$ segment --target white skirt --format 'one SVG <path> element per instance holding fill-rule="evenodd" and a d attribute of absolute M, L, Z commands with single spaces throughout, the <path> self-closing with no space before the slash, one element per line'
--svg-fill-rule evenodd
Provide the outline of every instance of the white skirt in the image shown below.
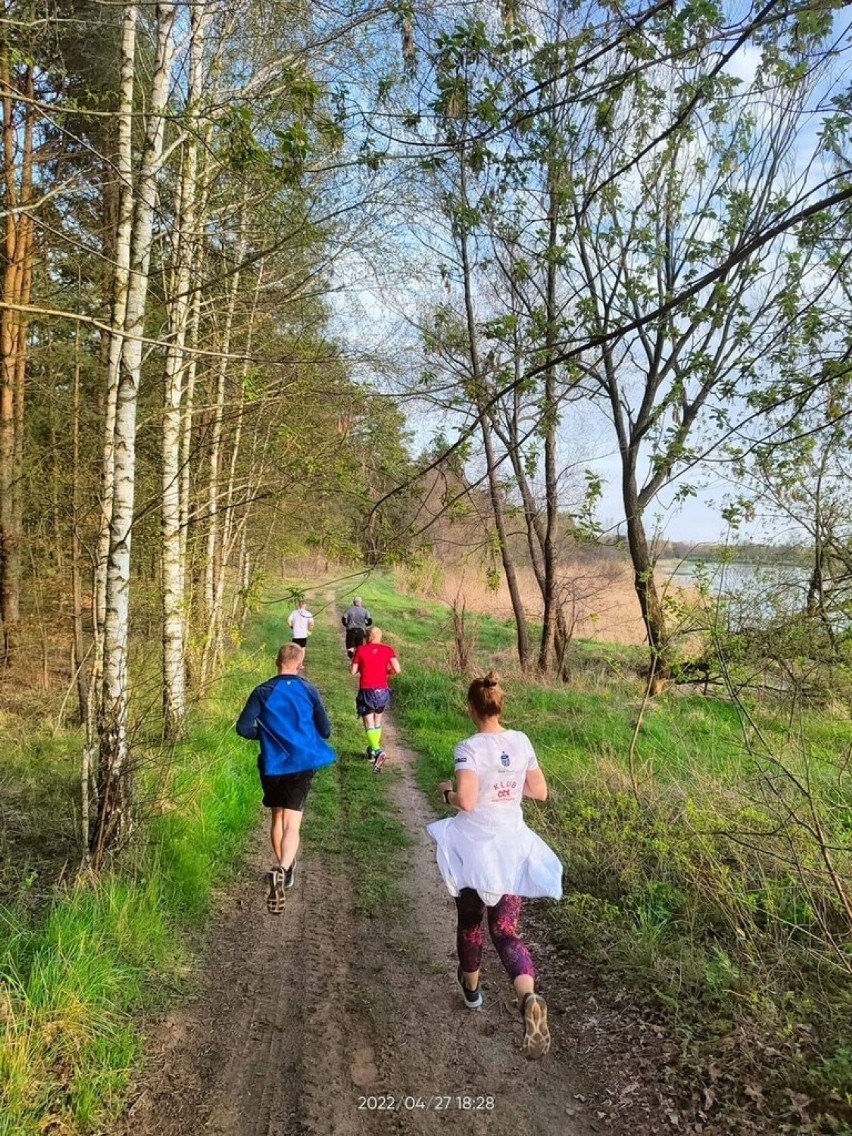
<path fill-rule="evenodd" d="M 549 897 L 559 900 L 562 896 L 562 864 L 547 844 L 523 822 L 522 816 L 517 824 L 494 827 L 484 825 L 468 814 L 459 812 L 456 816 L 434 822 L 427 826 L 427 831 L 437 845 L 437 861 L 440 873 L 451 895 L 457 896 L 463 888 L 475 889 L 487 906 L 494 906 L 504 894 L 533 898 Z"/>

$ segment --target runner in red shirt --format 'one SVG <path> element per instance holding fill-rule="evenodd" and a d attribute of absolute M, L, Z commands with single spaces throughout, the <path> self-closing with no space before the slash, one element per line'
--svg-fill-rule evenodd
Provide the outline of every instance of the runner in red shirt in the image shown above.
<path fill-rule="evenodd" d="M 382 643 L 382 630 L 374 626 L 368 630 L 367 643 L 357 648 L 352 660 L 351 673 L 359 676 L 359 689 L 356 698 L 356 711 L 363 721 L 368 743 L 366 757 L 373 762 L 373 771 L 378 772 L 384 764 L 385 754 L 381 747 L 382 714 L 390 703 L 389 675 L 400 673 L 400 665 L 394 648 Z"/>

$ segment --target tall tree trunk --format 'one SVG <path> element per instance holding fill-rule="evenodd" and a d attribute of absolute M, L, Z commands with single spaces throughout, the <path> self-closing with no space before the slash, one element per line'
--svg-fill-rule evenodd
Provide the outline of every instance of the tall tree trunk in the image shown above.
<path fill-rule="evenodd" d="M 201 683 L 207 681 L 219 638 L 221 615 L 221 594 L 216 591 L 223 551 L 220 528 L 220 484 L 224 412 L 229 364 L 227 357 L 230 351 L 236 305 L 241 277 L 240 267 L 245 257 L 246 246 L 245 231 L 245 204 L 240 215 L 239 234 L 236 250 L 236 264 L 232 277 L 222 337 L 219 348 L 221 355 L 217 368 L 212 414 L 212 427 L 209 458 L 209 479 L 207 497 L 207 545 L 204 569 L 205 609 L 207 628 L 201 660 Z"/>
<path fill-rule="evenodd" d="M 501 558 L 515 618 L 518 657 L 522 669 L 527 669 L 530 657 L 530 644 L 525 612 L 512 556 L 509 549 L 503 501 L 497 474 L 497 465 L 493 442 L 491 423 L 484 408 L 479 406 L 479 423 L 485 451 L 490 499 Z"/>
<path fill-rule="evenodd" d="M 106 618 L 106 582 L 109 554 L 115 471 L 115 431 L 121 355 L 123 348 L 129 284 L 134 205 L 133 151 L 132 137 L 137 19 L 137 7 L 130 3 L 124 10 L 120 58 L 120 80 L 115 171 L 117 186 L 114 193 L 105 192 L 105 199 L 117 200 L 115 233 L 110 236 L 113 261 L 111 329 L 108 346 L 100 483 L 97 551 L 94 569 L 92 613 L 94 642 L 89 689 L 90 711 L 99 715 L 103 684 L 104 652 L 104 629 Z"/>
<path fill-rule="evenodd" d="M 193 677 L 191 670 L 192 656 L 189 650 L 189 633 L 191 614 L 195 609 L 194 599 L 191 588 L 193 578 L 192 565 L 194 554 L 189 538 L 193 515 L 193 430 L 195 418 L 195 397 L 198 369 L 198 357 L 193 351 L 188 360 L 185 384 L 180 456 L 180 559 L 184 567 L 184 600 L 188 614 L 185 626 L 184 663 L 187 687 L 191 685 Z M 196 286 L 193 293 L 187 340 L 191 348 L 198 345 L 201 321 L 202 289 Z M 201 241 L 195 267 L 198 280 L 203 274 L 204 245 Z M 199 216 L 199 226 L 206 196 L 202 188 Z"/>
<path fill-rule="evenodd" d="M 236 492 L 236 482 L 241 449 L 245 408 L 245 391 L 249 370 L 249 359 L 252 349 L 257 306 L 263 285 L 264 262 L 262 259 L 258 266 L 249 315 L 245 347 L 245 355 L 235 404 L 231 413 L 236 422 L 232 438 L 228 480 L 224 496 L 224 513 L 221 538 L 221 554 L 219 558 L 214 595 L 214 608 L 220 615 L 217 630 L 215 657 L 220 658 L 225 648 L 223 619 L 225 586 L 228 567 L 232 560 L 233 547 L 239 532 L 235 524 L 237 507 Z"/>
<path fill-rule="evenodd" d="M 4 214 L 2 298 L 8 306 L 0 310 L 0 622 L 2 626 L 1 662 L 8 666 L 12 661 L 14 639 L 20 619 L 24 402 L 27 354 L 27 321 L 21 307 L 29 304 L 32 274 L 33 223 L 26 211 L 32 200 L 34 112 L 33 68 L 28 65 L 23 76 L 24 111 L 18 112 L 11 62 L 11 48 L 4 34 L 0 42 L 0 104 L 3 156 L 2 206 Z"/>
<path fill-rule="evenodd" d="M 78 700 L 79 722 L 85 724 L 89 715 L 85 657 L 85 638 L 83 620 L 82 547 L 80 537 L 80 480 L 81 474 L 80 451 L 81 372 L 80 357 L 80 331 L 78 326 L 75 337 L 75 360 L 72 399 L 72 462 L 71 545 L 72 623 L 75 665 L 75 677 Z M 87 833 L 87 823 L 82 830 Z"/>
<path fill-rule="evenodd" d="M 497 465 L 478 342 L 473 300 L 473 286 L 467 234 L 462 223 L 460 227 L 459 239 L 463 271 L 464 298 L 469 352 L 479 424 L 484 446 L 490 498 L 502 563 L 515 617 L 518 658 L 522 669 L 527 669 L 530 653 L 528 629 L 513 559 L 509 549 L 503 501 L 499 485 Z M 461 159 L 461 181 L 463 206 L 467 207 L 463 153 Z"/>
<path fill-rule="evenodd" d="M 548 249 L 546 276 L 546 320 L 545 343 L 544 404 L 542 412 L 544 421 L 544 451 L 546 520 L 543 544 L 544 587 L 543 594 L 543 619 L 537 667 L 544 673 L 548 671 L 556 634 L 556 613 L 558 606 L 556 591 L 556 547 L 558 524 L 558 491 L 556 461 L 556 429 L 558 421 L 555 366 L 553 360 L 557 347 L 557 257 L 559 213 L 557 191 L 554 181 L 555 174 L 552 167 L 548 171 L 549 188 Z"/>
<path fill-rule="evenodd" d="M 638 423 L 631 424 L 622 404 L 617 375 L 617 367 L 610 348 L 605 346 L 602 357 L 612 417 L 618 439 L 622 465 L 622 498 L 627 527 L 628 547 L 634 574 L 634 585 L 649 644 L 649 692 L 654 696 L 671 675 L 671 649 L 664 609 L 656 586 L 654 560 L 648 543 L 644 520 L 645 503 L 640 495 L 637 476 L 637 466 L 642 433 Z"/>
<path fill-rule="evenodd" d="M 651 694 L 657 694 L 664 680 L 671 676 L 670 646 L 664 611 L 655 580 L 654 561 L 649 546 L 635 482 L 629 463 L 624 474 L 622 486 L 627 527 L 628 547 L 634 572 L 634 585 L 647 635 L 650 649 Z"/>
<path fill-rule="evenodd" d="M 495 431 L 508 452 L 523 505 L 525 525 L 530 561 L 543 602 L 546 590 L 544 551 L 546 528 L 535 500 L 524 465 L 519 430 L 521 407 L 519 385 L 514 391 L 515 407 L 507 429 L 500 429 L 495 419 L 494 424 Z M 572 631 L 566 623 L 564 608 L 556 589 L 554 564 L 554 595 L 552 603 L 555 627 L 553 638 L 554 656 L 554 671 L 564 679 L 568 678 L 568 670 L 564 662 Z M 521 355 L 516 351 L 515 360 L 515 371 L 517 380 L 521 375 Z"/>
<path fill-rule="evenodd" d="M 107 567 L 103 689 L 99 720 L 98 814 L 91 844 L 93 868 L 99 869 L 106 853 L 120 845 L 130 831 L 132 820 L 132 790 L 128 735 L 129 701 L 128 657 L 129 653 L 130 565 L 136 466 L 136 416 L 141 370 L 144 329 L 157 184 L 162 163 L 165 108 L 169 90 L 173 49 L 172 36 L 176 5 L 160 3 L 156 7 L 157 50 L 147 115 L 146 134 L 139 175 L 133 222 L 130 273 L 124 329 L 126 334 L 121 352 L 116 409 L 113 490 L 109 558 Z"/>
<path fill-rule="evenodd" d="M 80 770 L 81 830 L 83 864 L 89 863 L 89 847 L 88 840 L 93 804 L 94 728 L 93 709 L 91 703 L 91 689 L 86 673 L 86 657 L 83 618 L 82 547 L 80 536 L 81 505 L 80 500 L 80 423 L 81 401 L 80 331 L 78 326 L 75 338 L 75 358 L 72 413 L 72 472 L 71 561 L 73 656 L 80 723 L 86 728 Z"/>
<path fill-rule="evenodd" d="M 202 5 L 195 4 L 191 11 L 191 37 L 186 119 L 188 136 L 184 152 L 175 221 L 177 249 L 169 307 L 169 347 L 166 355 L 163 426 L 162 521 L 163 683 L 163 733 L 167 738 L 177 738 L 183 733 L 186 710 L 186 671 L 185 667 L 186 621 L 184 544 L 181 539 L 181 509 L 180 476 L 183 388 L 186 365 L 186 338 L 192 310 L 191 274 L 198 247 L 197 217 L 198 211 L 198 149 L 197 114 L 201 88 L 206 14 Z"/>
<path fill-rule="evenodd" d="M 265 456 L 272 451 L 271 440 L 274 429 L 274 420 L 270 415 L 262 432 L 258 423 L 249 431 L 251 439 L 246 480 L 248 495 L 242 510 L 240 540 L 240 579 L 239 602 L 235 609 L 235 622 L 242 630 L 249 611 L 249 599 L 253 584 L 255 563 L 266 563 L 268 548 L 274 533 L 274 524 L 265 526 L 263 546 L 254 554 L 248 543 L 248 526 L 254 510 L 251 494 L 254 487 L 263 484 L 266 464 Z"/>

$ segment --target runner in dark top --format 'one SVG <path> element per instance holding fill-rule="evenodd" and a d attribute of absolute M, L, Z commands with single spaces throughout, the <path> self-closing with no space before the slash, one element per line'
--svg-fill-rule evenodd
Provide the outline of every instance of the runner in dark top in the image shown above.
<path fill-rule="evenodd" d="M 355 596 L 352 605 L 343 613 L 341 621 L 346 631 L 346 649 L 348 657 L 351 661 L 357 648 L 365 643 L 367 629 L 373 624 L 369 611 L 364 607 L 360 596 Z"/>

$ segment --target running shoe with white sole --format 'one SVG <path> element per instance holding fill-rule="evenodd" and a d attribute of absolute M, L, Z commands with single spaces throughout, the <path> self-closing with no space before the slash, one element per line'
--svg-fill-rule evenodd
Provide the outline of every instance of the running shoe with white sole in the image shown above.
<path fill-rule="evenodd" d="M 386 754 L 381 748 L 380 750 L 375 751 L 373 759 L 373 772 L 378 773 L 386 762 Z"/>
<path fill-rule="evenodd" d="M 457 978 L 462 990 L 465 1004 L 468 1009 L 480 1009 L 483 1005 L 483 998 L 481 990 L 479 986 L 474 990 L 470 990 L 465 983 L 464 976 L 461 966 L 459 966 L 457 972 Z"/>
<path fill-rule="evenodd" d="M 550 1047 L 551 1039 L 547 1021 L 547 1008 L 545 1000 L 539 994 L 529 993 L 524 998 L 521 1006 L 524 1024 L 524 1035 L 522 1045 L 522 1051 L 525 1057 L 532 1060 L 540 1058 L 546 1054 Z"/>
<path fill-rule="evenodd" d="M 294 883 L 295 860 L 289 868 L 284 870 L 284 880 L 283 885 L 284 889 L 289 889 L 293 887 Z"/>
<path fill-rule="evenodd" d="M 285 874 L 284 869 L 279 866 L 272 869 L 269 874 L 270 878 L 270 890 L 267 899 L 267 908 L 270 914 L 279 914 L 283 912 L 285 904 L 285 897 L 284 893 L 285 881 Z"/>

